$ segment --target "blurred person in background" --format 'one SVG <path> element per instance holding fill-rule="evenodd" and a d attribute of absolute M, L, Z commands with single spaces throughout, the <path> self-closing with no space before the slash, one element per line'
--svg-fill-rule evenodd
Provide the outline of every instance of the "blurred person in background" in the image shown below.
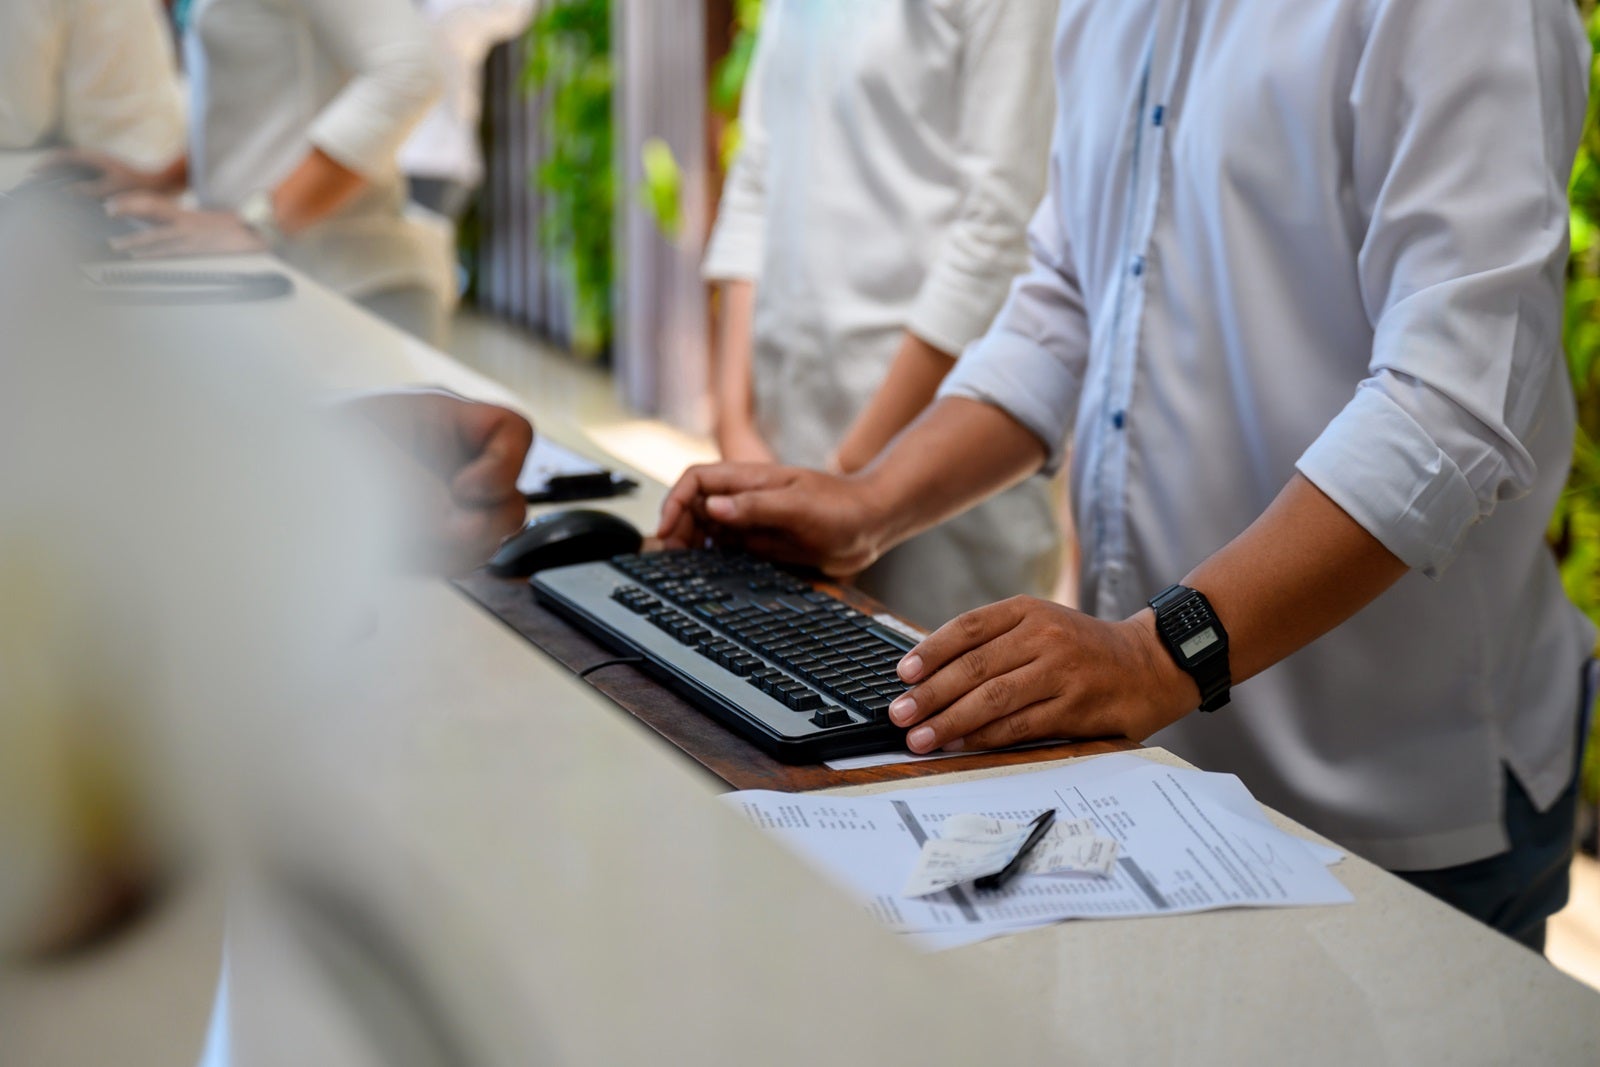
<path fill-rule="evenodd" d="M 0 150 L 25 150 L 67 146 L 102 154 L 128 166 L 160 171 L 183 155 L 185 130 L 181 96 L 175 73 L 173 49 L 157 0 L 6 0 L 0 7 Z"/>
<path fill-rule="evenodd" d="M 420 0 L 419 6 L 430 25 L 439 50 L 444 74 L 444 97 L 425 117 L 399 151 L 400 166 L 408 178 L 412 201 L 459 223 L 484 179 L 484 160 L 479 138 L 485 63 L 492 48 L 526 30 L 533 14 L 534 0 Z"/>
<path fill-rule="evenodd" d="M 185 612 L 217 613 L 234 596 L 264 596 L 260 615 L 228 611 L 229 629 L 280 624 L 273 610 L 299 598 L 298 611 L 373 575 L 460 573 L 481 563 L 526 517 L 526 504 L 515 484 L 534 434 L 521 414 L 438 390 L 374 391 L 331 404 L 313 387 L 275 369 L 287 339 L 218 337 L 219 325 L 191 322 L 165 330 L 145 313 L 100 305 L 73 287 L 73 234 L 36 201 L 0 201 L 0 320 L 9 324 L 6 357 L 0 365 L 0 590 L 0 956 L 46 957 L 82 945 L 128 919 L 172 871 L 161 837 L 158 788 L 136 764 L 159 754 L 131 750 L 127 706 L 160 693 L 164 650 L 151 634 L 204 643 L 205 624 Z M 249 639 L 227 637 L 229 662 L 252 663 Z M 239 545 L 270 579 L 237 577 Z M 361 627 L 337 623 L 336 641 L 347 642 Z M 284 634 L 258 651 L 269 664 Z M 72 439 L 58 448 L 46 444 L 57 433 Z"/>
<path fill-rule="evenodd" d="M 0 370 L 0 1062 L 157 1062 L 105 1044 L 120 1031 L 99 1012 L 74 1020 L 73 1048 L 98 1055 L 13 1059 L 12 1040 L 27 1029 L 32 1055 L 51 1027 L 18 1026 L 10 1014 L 42 999 L 59 1026 L 74 1014 L 72 994 L 93 1003 L 129 980 L 127 948 L 153 936 L 162 953 L 138 976 L 172 988 L 125 992 L 163 1013 L 141 1023 L 140 1049 L 167 1048 L 166 1063 L 195 1063 L 205 1011 L 223 961 L 203 951 L 219 937 L 171 940 L 162 907 L 206 884 L 227 890 L 229 919 L 259 913 L 261 894 L 286 895 L 285 880 L 316 865 L 318 882 L 364 874 L 348 856 L 350 813 L 332 807 L 326 775 L 311 772 L 342 665 L 372 632 L 379 595 L 406 574 L 453 572 L 478 563 L 526 514 L 514 483 L 533 435 L 521 415 L 440 392 L 369 394 L 331 406 L 314 383 L 296 378 L 283 352 L 294 340 L 267 327 L 239 335 L 228 321 L 97 304 L 78 286 L 71 229 L 32 202 L 0 201 L 0 318 L 8 327 Z M 319 990 L 326 1011 L 353 1018 L 379 974 L 340 975 Z M 319 931 L 320 942 L 360 940 L 360 912 Z M 290 860 L 282 849 L 322 835 Z M 292 1035 L 309 1048 L 326 1035 Z"/>
<path fill-rule="evenodd" d="M 438 220 L 407 212 L 405 184 L 396 159 L 399 146 L 439 93 L 440 72 L 425 24 L 409 0 L 195 0 L 186 11 L 185 56 L 192 100 L 189 157 L 161 170 L 139 170 L 96 155 L 74 157 L 99 167 L 105 176 L 88 191 L 112 198 L 111 213 L 147 219 L 151 229 L 119 239 L 113 247 L 137 258 L 235 253 L 271 249 L 308 274 L 415 336 L 435 342 L 442 339 L 455 291 L 451 234 Z M 188 185 L 199 206 L 188 208 L 176 197 Z"/>
<path fill-rule="evenodd" d="M 706 278 L 722 283 L 722 322 L 715 369 L 716 438 L 724 459 L 859 470 L 928 404 L 963 349 L 983 334 L 1027 260 L 1024 229 L 1043 192 L 1051 113 L 1050 44 L 1058 0 L 873 0 L 847 5 L 768 0 L 741 108 L 739 153 L 728 179 L 704 268 Z M 892 550 L 861 576 L 861 587 L 911 619 L 934 623 L 1013 593 L 1050 594 L 1058 565 L 1059 540 L 1049 483 L 1036 478 Z"/>

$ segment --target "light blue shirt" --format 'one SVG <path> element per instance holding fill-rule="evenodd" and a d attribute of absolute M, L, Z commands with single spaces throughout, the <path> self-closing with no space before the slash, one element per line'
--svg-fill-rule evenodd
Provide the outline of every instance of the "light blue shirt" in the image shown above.
<path fill-rule="evenodd" d="M 1581 666 L 1594 633 L 1565 598 L 1542 532 L 1568 470 L 1575 416 L 1561 351 L 1562 290 L 1568 247 L 1565 185 L 1585 111 L 1589 47 L 1568 0 L 1064 0 L 1056 41 L 1058 107 L 1049 190 L 1031 228 L 1032 261 L 989 334 L 964 355 L 942 393 L 993 402 L 1039 435 L 1057 465 L 1070 450 L 1087 611 L 1120 619 L 1244 530 L 1299 470 L 1415 571 L 1347 624 L 1237 690 L 1231 706 L 1213 715 L 1192 715 L 1153 739 L 1205 767 L 1236 771 L 1263 799 L 1387 867 L 1410 870 L 1463 863 L 1503 850 L 1501 764 L 1509 765 L 1542 808 L 1571 781 Z"/>

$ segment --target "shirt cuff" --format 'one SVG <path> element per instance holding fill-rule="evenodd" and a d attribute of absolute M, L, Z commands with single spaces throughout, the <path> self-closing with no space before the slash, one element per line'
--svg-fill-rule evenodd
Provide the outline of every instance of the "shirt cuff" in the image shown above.
<path fill-rule="evenodd" d="M 318 116 L 312 123 L 308 135 L 311 144 L 344 167 L 370 181 L 381 177 L 394 163 L 407 126 L 380 112 L 362 106 L 336 101 L 332 108 Z"/>
<path fill-rule="evenodd" d="M 1481 518 L 1478 499 L 1463 472 L 1414 418 L 1377 388 L 1364 383 L 1350 402 L 1297 461 L 1297 469 L 1399 559 L 1433 579 L 1439 578 L 1459 551 L 1469 528 Z"/>
<path fill-rule="evenodd" d="M 1048 449 L 1043 473 L 1054 474 L 1062 464 L 1081 383 L 1049 350 L 1015 332 L 993 331 L 962 354 L 938 390 L 938 398 L 957 397 L 984 402 L 1003 411 L 1035 435 Z"/>
<path fill-rule="evenodd" d="M 371 75 L 358 76 L 314 117 L 307 134 L 310 143 L 347 168 L 371 181 L 395 169 L 399 148 L 439 95 L 442 83 L 439 66 L 425 44 L 414 48 L 394 48 L 382 77 Z"/>
<path fill-rule="evenodd" d="M 911 332 L 946 353 L 958 354 L 983 335 L 992 323 L 1005 298 L 1013 273 L 1004 269 L 1010 264 L 996 264 L 994 273 L 979 277 L 947 263 L 936 263 L 908 311 L 906 325 Z M 1015 265 L 1018 271 L 1027 265 L 1023 262 Z"/>
<path fill-rule="evenodd" d="M 702 267 L 702 277 L 707 281 L 758 281 L 764 252 L 764 225 L 760 216 L 729 209 L 725 207 L 718 217 Z"/>

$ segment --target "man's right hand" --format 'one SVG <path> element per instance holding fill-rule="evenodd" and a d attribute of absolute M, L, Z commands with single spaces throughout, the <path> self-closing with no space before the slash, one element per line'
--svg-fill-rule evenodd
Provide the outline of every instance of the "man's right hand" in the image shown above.
<path fill-rule="evenodd" d="M 783 562 L 814 566 L 833 577 L 846 577 L 860 573 L 888 549 L 884 518 L 867 483 L 860 478 L 838 477 L 807 469 L 763 464 L 718 464 L 690 468 L 665 500 L 658 535 L 669 548 L 700 547 L 708 542 L 741 547 L 763 557 Z"/>
<path fill-rule="evenodd" d="M 670 547 L 699 547 L 709 542 L 741 547 L 768 559 L 814 566 L 833 577 L 849 577 L 861 572 L 889 549 L 1037 471 L 1047 456 L 1044 444 L 1033 432 L 998 408 L 977 400 L 949 398 L 939 401 L 913 423 L 866 470 L 848 477 L 767 464 L 721 464 L 691 468 L 673 489 L 664 504 L 658 536 Z"/>

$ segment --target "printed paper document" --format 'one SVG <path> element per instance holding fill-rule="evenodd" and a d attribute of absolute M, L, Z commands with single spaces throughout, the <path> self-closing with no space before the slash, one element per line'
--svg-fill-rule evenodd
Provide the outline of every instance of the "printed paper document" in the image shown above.
<path fill-rule="evenodd" d="M 1065 919 L 1167 915 L 1233 907 L 1327 905 L 1351 902 L 1352 896 L 1324 865 L 1340 858 L 1338 851 L 1307 843 L 1275 827 L 1236 777 L 1168 767 L 1125 752 L 1031 773 L 861 797 L 831 797 L 748 791 L 726 796 L 753 823 L 784 841 L 859 899 L 889 928 L 943 947 Z M 1117 842 L 1115 861 L 1110 876 L 1021 873 L 998 892 L 984 893 L 960 885 L 930 896 L 910 898 L 903 893 L 925 841 L 940 836 L 945 820 L 968 813 L 1021 824 L 1031 820 L 1047 808 L 1055 808 L 1058 821 L 1090 820 L 1094 834 Z"/>

